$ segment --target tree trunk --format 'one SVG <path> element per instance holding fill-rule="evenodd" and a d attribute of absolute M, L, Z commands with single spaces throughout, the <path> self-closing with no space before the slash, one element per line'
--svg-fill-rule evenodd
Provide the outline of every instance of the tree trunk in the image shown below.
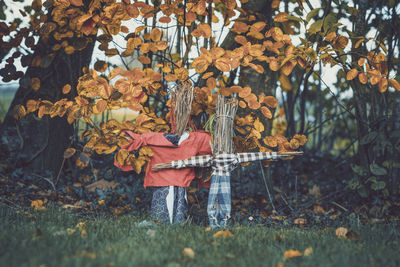
<path fill-rule="evenodd" d="M 94 37 L 92 36 L 85 48 L 70 55 L 65 54 L 62 49 L 56 52 L 55 56 L 50 65 L 45 68 L 29 66 L 24 76 L 20 81 L 20 86 L 13 100 L 2 125 L 0 125 L 0 145 L 3 152 L 0 156 L 10 158 L 14 160 L 15 167 L 27 167 L 38 173 L 42 173 L 48 170 L 55 174 L 60 168 L 64 150 L 70 145 L 74 131 L 74 127 L 68 123 L 66 117 L 58 118 L 60 117 L 51 118 L 47 115 L 40 119 L 32 113 L 22 119 L 18 120 L 14 119 L 14 110 L 17 105 L 25 105 L 27 100 L 32 99 L 37 99 L 48 100 L 54 102 L 62 98 L 73 99 L 76 95 L 76 87 L 78 79 L 82 74 L 82 68 L 89 65 L 94 47 Z M 58 41 L 51 38 L 46 41 L 41 39 L 34 53 L 33 57 L 38 56 L 44 57 Z M 41 83 L 39 90 L 33 90 L 29 84 L 31 79 L 36 77 L 40 79 Z M 63 95 L 61 89 L 65 84 L 70 84 L 73 88 L 68 95 Z"/>

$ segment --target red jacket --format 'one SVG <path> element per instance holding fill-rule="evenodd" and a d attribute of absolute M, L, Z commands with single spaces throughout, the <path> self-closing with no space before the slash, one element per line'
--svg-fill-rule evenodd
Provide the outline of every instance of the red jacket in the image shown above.
<path fill-rule="evenodd" d="M 159 187 L 164 186 L 174 186 L 187 187 L 195 177 L 195 173 L 193 168 L 173 169 L 167 169 L 156 172 L 152 170 L 152 165 L 160 163 L 167 163 L 176 160 L 183 160 L 189 157 L 201 154 L 211 154 L 211 138 L 209 134 L 205 132 L 190 132 L 188 139 L 184 140 L 179 146 L 176 146 L 166 139 L 163 133 L 156 133 L 136 134 L 130 131 L 125 132 L 130 135 L 132 139 L 128 145 L 121 147 L 129 151 L 138 150 L 141 146 L 150 146 L 153 152 L 153 156 L 147 166 L 144 182 L 144 187 L 151 186 Z M 119 165 L 115 160 L 114 165 L 125 171 L 133 170 L 133 167 L 129 165 Z"/>

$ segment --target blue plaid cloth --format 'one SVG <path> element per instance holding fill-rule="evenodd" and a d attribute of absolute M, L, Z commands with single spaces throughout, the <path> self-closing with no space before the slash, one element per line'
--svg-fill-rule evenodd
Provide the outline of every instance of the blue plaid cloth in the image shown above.
<path fill-rule="evenodd" d="M 211 183 L 208 200 L 207 211 L 211 228 L 220 227 L 227 227 L 230 219 L 231 209 L 231 197 L 230 176 L 213 175 L 211 179 Z"/>

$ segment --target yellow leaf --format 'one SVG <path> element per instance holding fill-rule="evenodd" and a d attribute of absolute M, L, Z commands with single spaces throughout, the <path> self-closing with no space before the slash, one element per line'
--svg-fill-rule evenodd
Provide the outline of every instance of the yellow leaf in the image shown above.
<path fill-rule="evenodd" d="M 236 21 L 233 26 L 231 30 L 232 31 L 233 31 L 239 34 L 246 32 L 249 28 L 249 27 L 246 23 L 238 21 Z"/>
<path fill-rule="evenodd" d="M 303 218 L 297 218 L 294 220 L 294 224 L 296 224 L 300 226 L 302 226 L 307 223 L 307 220 Z"/>
<path fill-rule="evenodd" d="M 43 205 L 43 201 L 41 200 L 33 200 L 31 203 L 31 207 L 35 208 L 33 209 L 36 210 L 42 210 L 46 209 Z"/>
<path fill-rule="evenodd" d="M 209 25 L 210 24 L 204 23 L 200 23 L 198 27 L 196 28 L 202 33 L 200 34 L 206 38 L 210 38 L 212 33 L 211 29 Z"/>
<path fill-rule="evenodd" d="M 301 147 L 302 146 L 307 142 L 307 137 L 304 135 L 296 134 L 293 138 L 293 139 L 297 139 Z"/>
<path fill-rule="evenodd" d="M 195 253 L 194 253 L 193 249 L 189 248 L 184 248 L 182 252 L 183 255 L 188 257 L 192 259 L 195 257 Z"/>
<path fill-rule="evenodd" d="M 360 58 L 358 61 L 358 65 L 361 66 L 363 66 L 365 63 L 365 58 Z"/>
<path fill-rule="evenodd" d="M 292 250 L 288 250 L 284 252 L 284 257 L 288 259 L 301 256 L 303 255 L 300 251 L 291 249 Z"/>
<path fill-rule="evenodd" d="M 213 235 L 214 238 L 218 238 L 223 237 L 221 238 L 233 237 L 233 233 L 229 230 L 221 230 L 217 232 Z"/>
<path fill-rule="evenodd" d="M 357 76 L 359 72 L 357 69 L 352 69 L 347 73 L 346 78 L 346 79 L 350 81 L 351 80 L 353 80 L 356 76 L 357 78 Z"/>
<path fill-rule="evenodd" d="M 343 227 L 340 227 L 336 229 L 335 233 L 337 237 L 342 238 L 346 238 L 347 232 L 348 234 L 348 229 Z"/>

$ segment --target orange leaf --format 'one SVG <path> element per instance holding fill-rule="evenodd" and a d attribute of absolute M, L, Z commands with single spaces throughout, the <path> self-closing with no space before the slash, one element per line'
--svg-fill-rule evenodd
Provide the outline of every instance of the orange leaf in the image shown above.
<path fill-rule="evenodd" d="M 217 82 L 215 78 L 211 77 L 212 78 L 208 78 L 206 84 L 207 84 L 207 88 L 211 90 L 215 89 L 217 84 Z"/>
<path fill-rule="evenodd" d="M 264 22 L 260 21 L 255 23 L 250 27 L 250 32 L 259 32 L 264 29 L 267 24 Z"/>
<path fill-rule="evenodd" d="M 263 106 L 264 107 L 260 107 L 262 108 L 260 109 L 262 113 L 266 118 L 270 119 L 272 118 L 272 114 L 271 112 L 267 107 Z"/>
<path fill-rule="evenodd" d="M 202 36 L 204 36 L 206 38 L 210 38 L 212 33 L 211 28 L 209 25 L 210 24 L 204 23 L 200 23 L 198 27 L 197 28 L 198 30 L 202 32 Z"/>
<path fill-rule="evenodd" d="M 144 55 L 140 55 L 138 58 L 138 59 L 141 63 L 145 65 L 146 64 L 150 64 L 151 62 L 150 58 Z"/>
<path fill-rule="evenodd" d="M 363 66 L 365 63 L 365 58 L 360 58 L 358 61 L 358 65 L 361 66 Z"/>
<path fill-rule="evenodd" d="M 71 90 L 71 85 L 70 84 L 66 84 L 62 89 L 62 93 L 64 94 L 68 94 Z"/>
<path fill-rule="evenodd" d="M 192 259 L 195 257 L 195 253 L 194 253 L 193 249 L 189 248 L 184 248 L 182 252 L 183 255 L 188 257 Z"/>
<path fill-rule="evenodd" d="M 293 138 L 293 139 L 297 139 L 299 142 L 300 146 L 302 146 L 307 142 L 307 138 L 306 136 L 301 134 L 300 136 L 300 134 L 296 134 Z"/>
<path fill-rule="evenodd" d="M 165 80 L 169 82 L 172 82 L 177 80 L 177 76 L 174 74 L 170 74 L 165 76 Z"/>
<path fill-rule="evenodd" d="M 246 32 L 249 28 L 249 27 L 246 23 L 238 21 L 236 21 L 233 26 L 231 30 L 232 31 L 233 31 L 239 34 Z"/>
<path fill-rule="evenodd" d="M 278 102 L 276 98 L 272 96 L 265 96 L 263 102 L 264 103 L 270 107 L 272 108 L 276 108 L 278 104 Z"/>
<path fill-rule="evenodd" d="M 291 249 L 292 250 L 288 250 L 284 252 L 284 257 L 288 259 L 296 257 L 302 256 L 302 253 L 300 251 Z"/>
<path fill-rule="evenodd" d="M 99 114 L 100 113 L 101 113 L 105 111 L 107 107 L 107 101 L 106 101 L 102 99 L 98 100 L 96 104 L 96 108 Z"/>
<path fill-rule="evenodd" d="M 275 59 L 271 59 L 269 65 L 269 66 L 272 71 L 276 71 L 279 70 L 280 66 L 279 62 L 274 58 Z"/>
<path fill-rule="evenodd" d="M 350 81 L 351 80 L 353 80 L 356 76 L 357 78 L 357 76 L 359 72 L 357 69 L 352 69 L 347 73 L 346 78 L 346 79 Z"/>
<path fill-rule="evenodd" d="M 233 233 L 229 230 L 221 230 L 217 232 L 213 235 L 214 238 L 218 238 L 223 237 L 221 238 L 233 237 Z"/>
<path fill-rule="evenodd" d="M 82 0 L 70 0 L 70 3 L 75 6 L 83 6 L 83 4 Z"/>
<path fill-rule="evenodd" d="M 272 136 L 266 136 L 263 140 L 266 145 L 270 147 L 276 147 L 278 144 L 276 139 Z"/>
<path fill-rule="evenodd" d="M 398 81 L 394 79 L 389 79 L 389 81 L 390 85 L 398 91 L 400 91 L 400 85 Z"/>
<path fill-rule="evenodd" d="M 366 73 L 362 72 L 360 73 L 359 73 L 358 77 L 360 82 L 363 84 L 366 84 L 368 80 Z"/>
<path fill-rule="evenodd" d="M 215 63 L 215 67 L 218 69 L 223 72 L 229 72 L 230 70 L 230 68 L 229 59 L 225 58 L 218 58 Z"/>
<path fill-rule="evenodd" d="M 261 74 L 264 73 L 264 69 L 261 65 L 250 63 L 249 62 L 249 66 L 257 72 Z"/>
<path fill-rule="evenodd" d="M 379 82 L 379 83 L 378 87 L 380 92 L 383 93 L 387 90 L 388 84 L 388 80 L 386 78 L 382 78 Z"/>
<path fill-rule="evenodd" d="M 33 90 L 37 91 L 40 88 L 41 82 L 39 78 L 32 78 L 30 82 L 30 84 Z"/>
<path fill-rule="evenodd" d="M 337 237 L 342 238 L 346 238 L 347 232 L 348 234 L 348 229 L 343 227 L 340 227 L 336 229 L 335 233 Z"/>
<path fill-rule="evenodd" d="M 239 101 L 239 106 L 244 109 L 245 108 L 247 107 L 247 104 L 242 100 Z"/>
<path fill-rule="evenodd" d="M 208 72 L 204 74 L 203 73 L 202 79 L 207 79 L 213 75 L 215 74 L 212 72 Z"/>
<path fill-rule="evenodd" d="M 294 150 L 298 149 L 300 145 L 299 141 L 298 140 L 293 138 L 290 142 L 290 148 Z"/>
<path fill-rule="evenodd" d="M 244 45 L 248 42 L 247 41 L 246 37 L 241 35 L 236 35 L 238 36 L 235 36 L 234 40 L 238 43 L 242 45 Z"/>
<path fill-rule="evenodd" d="M 157 28 L 155 28 L 151 31 L 150 36 L 151 40 L 154 42 L 156 42 L 160 40 L 162 35 L 162 32 Z"/>
<path fill-rule="evenodd" d="M 244 87 L 239 93 L 239 97 L 244 98 L 250 95 L 251 93 L 251 88 L 249 87 Z"/>
<path fill-rule="evenodd" d="M 274 21 L 277 22 L 284 22 L 288 21 L 287 16 L 288 18 L 289 14 L 285 12 L 281 12 L 279 13 L 274 17 Z"/>
<path fill-rule="evenodd" d="M 160 18 L 159 21 L 161 23 L 170 23 L 171 22 L 171 18 L 166 16 L 164 16 Z"/>

